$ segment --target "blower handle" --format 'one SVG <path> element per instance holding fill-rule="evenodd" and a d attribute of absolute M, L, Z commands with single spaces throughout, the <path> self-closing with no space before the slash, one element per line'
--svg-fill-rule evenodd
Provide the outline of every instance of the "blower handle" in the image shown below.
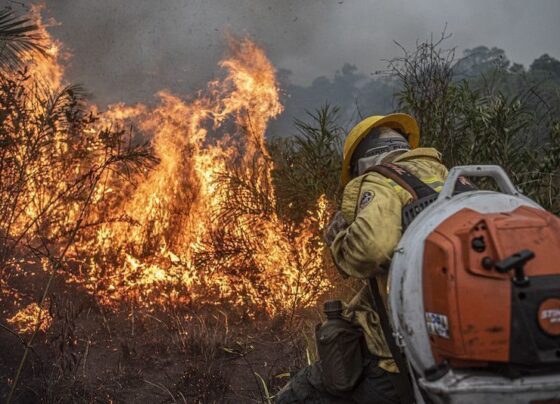
<path fill-rule="evenodd" d="M 472 177 L 492 177 L 496 182 L 500 191 L 505 194 L 516 196 L 520 196 L 520 193 L 513 184 L 503 168 L 497 165 L 469 165 L 467 166 L 456 166 L 451 169 L 440 193 L 438 199 L 450 199 L 454 193 L 457 181 L 461 176 Z"/>

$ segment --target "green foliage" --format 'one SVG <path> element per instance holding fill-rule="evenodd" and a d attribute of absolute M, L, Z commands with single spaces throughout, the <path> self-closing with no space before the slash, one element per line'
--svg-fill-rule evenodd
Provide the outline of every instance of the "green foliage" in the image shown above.
<path fill-rule="evenodd" d="M 314 208 L 318 198 L 324 195 L 331 201 L 337 200 L 340 191 L 338 178 L 341 170 L 341 144 L 344 134 L 343 130 L 337 125 L 339 109 L 326 104 L 313 112 L 307 112 L 309 122 L 297 119 L 294 123 L 298 133 L 295 137 L 273 139 L 270 143 L 270 150 L 273 157 L 275 168 L 273 172 L 280 214 L 284 215 L 298 221 L 306 217 L 307 211 Z"/>
<path fill-rule="evenodd" d="M 509 68 L 510 63 L 503 50 L 495 47 L 491 48 L 484 46 L 479 46 L 472 49 L 465 50 L 464 57 L 458 60 L 452 67 L 454 71 L 455 78 L 459 79 L 468 78 L 475 78 L 487 73 L 488 71 L 497 70 L 495 69 L 502 70 Z"/>
<path fill-rule="evenodd" d="M 404 56 L 390 61 L 389 70 L 401 85 L 396 95 L 400 110 L 410 113 L 417 118 L 421 129 L 422 145 L 435 147 L 442 152 L 445 164 L 450 167 L 465 164 L 497 164 L 503 166 L 523 192 L 553 212 L 560 213 L 560 180 L 560 148 L 558 130 L 560 119 L 560 99 L 559 95 L 560 84 L 553 81 L 557 66 L 556 61 L 546 55 L 536 60 L 528 74 L 518 66 L 508 70 L 509 62 L 501 50 L 482 47 L 467 52 L 467 58 L 456 62 L 453 50 L 445 50 L 440 45 L 447 38 L 443 35 L 439 41 L 422 43 L 412 52 L 404 51 Z M 542 71 L 547 71 L 546 80 L 542 80 Z"/>
<path fill-rule="evenodd" d="M 401 47 L 403 57 L 393 59 L 389 63 L 389 73 L 397 80 L 399 89 L 397 95 L 397 99 L 400 109 L 413 115 L 419 123 L 424 144 L 429 144 L 442 152 L 447 164 L 453 165 L 457 160 L 457 153 L 461 153 L 456 146 L 460 144 L 462 136 L 456 129 L 457 124 L 456 117 L 464 102 L 472 102 L 468 99 L 469 95 L 453 84 L 454 74 L 452 64 L 454 57 L 454 50 L 444 50 L 439 46 L 444 37 L 437 42 L 421 43 L 416 49 L 411 52 Z"/>
<path fill-rule="evenodd" d="M 529 69 L 534 72 L 538 71 L 542 72 L 546 72 L 555 77 L 556 78 L 560 79 L 560 61 L 557 60 L 551 57 L 547 54 L 545 54 L 534 60 Z"/>

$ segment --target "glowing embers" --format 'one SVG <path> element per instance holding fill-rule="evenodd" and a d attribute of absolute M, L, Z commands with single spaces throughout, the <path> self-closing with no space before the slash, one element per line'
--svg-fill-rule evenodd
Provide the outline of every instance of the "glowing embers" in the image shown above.
<path fill-rule="evenodd" d="M 52 319 L 49 315 L 48 310 L 42 309 L 35 303 L 31 303 L 20 310 L 13 316 L 7 319 L 8 324 L 12 326 L 21 334 L 30 334 L 34 332 L 36 327 L 39 331 L 46 332 L 52 323 Z"/>
<path fill-rule="evenodd" d="M 103 305 L 117 307 L 125 302 L 149 310 L 187 304 L 235 305 L 249 312 L 264 311 L 271 314 L 311 305 L 331 286 L 323 271 L 323 246 L 319 231 L 326 219 L 326 201 L 322 199 L 304 221 L 296 224 L 278 217 L 276 197 L 271 174 L 274 165 L 266 147 L 265 132 L 269 121 L 282 111 L 274 69 L 262 50 L 249 40 L 228 38 L 232 55 L 219 63 L 225 74 L 193 97 L 182 98 L 167 91 L 159 92 L 157 106 L 115 104 L 101 114 L 93 104 L 84 107 L 96 117 L 78 130 L 82 143 L 68 142 L 66 127 L 55 127 L 54 149 L 28 170 L 41 173 L 29 186 L 27 199 L 39 202 L 24 205 L 25 213 L 16 230 L 40 215 L 42 204 L 72 186 L 72 178 L 80 178 L 87 168 L 102 166 L 107 158 L 105 151 L 112 140 L 100 135 L 107 128 L 131 134 L 120 138 L 132 143 L 148 142 L 156 161 L 151 167 L 142 166 L 134 174 L 126 175 L 116 169 L 106 170 L 94 183 L 86 213 L 81 198 L 54 205 L 48 216 L 56 219 L 44 224 L 44 238 L 64 240 L 80 217 L 83 224 L 65 258 L 69 263 L 57 271 L 82 287 Z M 27 61 L 30 70 L 48 78 L 48 86 L 61 87 L 63 70 L 54 57 Z M 61 49 L 44 30 L 48 52 Z M 77 152 L 81 146 L 89 153 L 87 160 L 79 160 Z M 44 106 L 29 105 L 36 115 L 41 116 Z"/>

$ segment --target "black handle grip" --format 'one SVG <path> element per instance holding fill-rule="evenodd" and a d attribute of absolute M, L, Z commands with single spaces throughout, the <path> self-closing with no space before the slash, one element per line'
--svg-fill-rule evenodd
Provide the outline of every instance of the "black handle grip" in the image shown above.
<path fill-rule="evenodd" d="M 494 266 L 498 272 L 503 273 L 507 272 L 513 269 L 515 273 L 513 280 L 514 283 L 519 286 L 524 286 L 528 285 L 529 281 L 528 277 L 524 274 L 524 267 L 527 262 L 535 257 L 534 252 L 526 249 L 518 252 L 494 264 Z"/>

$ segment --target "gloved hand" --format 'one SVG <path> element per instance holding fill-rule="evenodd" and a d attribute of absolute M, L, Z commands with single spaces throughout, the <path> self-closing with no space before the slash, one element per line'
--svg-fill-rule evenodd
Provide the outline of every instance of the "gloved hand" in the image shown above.
<path fill-rule="evenodd" d="M 324 233 L 324 239 L 326 243 L 329 247 L 333 242 L 339 232 L 347 228 L 349 225 L 344 218 L 341 211 L 337 211 L 333 218 L 331 222 L 327 227 Z"/>

